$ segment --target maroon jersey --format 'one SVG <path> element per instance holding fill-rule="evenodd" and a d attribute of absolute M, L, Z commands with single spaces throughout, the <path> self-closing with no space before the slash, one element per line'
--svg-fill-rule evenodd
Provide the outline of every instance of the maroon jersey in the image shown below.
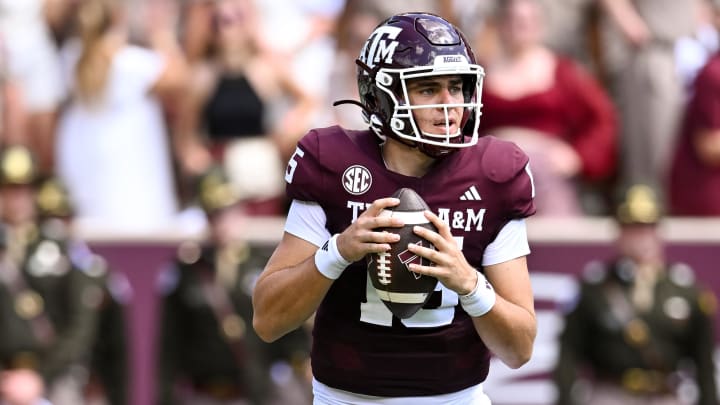
<path fill-rule="evenodd" d="M 388 170 L 384 165 L 376 137 L 368 131 L 348 131 L 338 127 L 313 130 L 301 140 L 286 172 L 287 190 L 289 198 L 319 203 L 327 217 L 326 227 L 331 234 L 343 232 L 374 200 L 390 196 L 401 187 L 412 188 L 425 200 L 431 209 L 449 224 L 469 263 L 480 270 L 484 251 L 508 221 L 534 214 L 532 180 L 527 168 L 528 157 L 513 144 L 490 137 L 481 138 L 476 146 L 462 149 L 438 161 L 428 174 L 419 178 L 405 176 Z M 368 277 L 365 260 L 350 265 L 333 284 L 317 311 L 313 331 L 312 367 L 315 378 L 326 385 L 351 392 L 387 397 L 433 395 L 454 392 L 483 382 L 488 372 L 490 353 L 477 334 L 470 318 L 459 305 L 457 294 L 439 283 L 426 305 L 413 317 L 401 320 L 392 316 L 375 292 Z"/>

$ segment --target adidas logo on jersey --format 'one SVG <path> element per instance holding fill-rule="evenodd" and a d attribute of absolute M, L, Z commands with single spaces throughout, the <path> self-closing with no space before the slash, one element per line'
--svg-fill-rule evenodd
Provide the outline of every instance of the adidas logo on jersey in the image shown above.
<path fill-rule="evenodd" d="M 479 193 L 474 185 L 467 190 L 465 192 L 459 199 L 463 201 L 478 201 L 482 200 L 482 199 Z"/>

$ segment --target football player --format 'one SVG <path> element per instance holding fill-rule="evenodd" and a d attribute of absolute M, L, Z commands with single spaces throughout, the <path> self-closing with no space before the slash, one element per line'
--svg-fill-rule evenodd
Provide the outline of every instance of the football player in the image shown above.
<path fill-rule="evenodd" d="M 398 14 L 382 22 L 368 38 L 357 61 L 360 103 L 369 131 L 350 131 L 337 126 L 309 131 L 299 142 L 286 170 L 287 194 L 292 200 L 283 236 L 254 289 L 254 328 L 269 343 L 298 327 L 315 314 L 312 353 L 313 388 L 315 404 L 347 403 L 482 404 L 490 403 L 481 386 L 488 373 L 491 353 L 513 369 L 524 365 L 531 356 L 537 328 L 526 258 L 529 253 L 525 219 L 534 213 L 534 189 L 527 156 L 513 144 L 488 136 L 478 137 L 483 73 L 462 33 L 442 17 L 423 13 Z M 370 283 L 364 258 L 370 253 L 387 252 L 400 236 L 378 228 L 404 226 L 401 219 L 377 215 L 400 201 L 389 197 L 401 187 L 413 188 L 431 207 L 425 214 L 439 232 L 417 228 L 414 233 L 434 244 L 434 249 L 410 243 L 408 250 L 432 262 L 431 266 L 411 263 L 410 270 L 440 280 L 425 306 L 409 319 L 394 318 Z"/>

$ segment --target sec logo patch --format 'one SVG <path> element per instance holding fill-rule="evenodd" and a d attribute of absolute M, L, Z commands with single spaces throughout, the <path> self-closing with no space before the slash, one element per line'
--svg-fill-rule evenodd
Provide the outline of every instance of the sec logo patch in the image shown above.
<path fill-rule="evenodd" d="M 363 194 L 369 190 L 372 183 L 372 176 L 369 170 L 363 166 L 359 165 L 354 165 L 347 168 L 344 172 L 342 178 L 342 182 L 343 186 L 348 193 L 355 195 Z"/>

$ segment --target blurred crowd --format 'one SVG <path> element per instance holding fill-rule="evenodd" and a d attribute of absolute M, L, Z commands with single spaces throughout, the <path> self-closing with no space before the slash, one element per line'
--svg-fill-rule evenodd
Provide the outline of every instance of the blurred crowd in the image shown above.
<path fill-rule="evenodd" d="M 334 100 L 356 97 L 356 56 L 374 25 L 393 12 L 423 10 L 445 15 L 466 33 L 486 71 L 481 132 L 509 139 L 521 145 L 531 156 L 538 189 L 538 216 L 606 215 L 611 209 L 612 199 L 629 184 L 650 183 L 668 202 L 670 214 L 688 216 L 718 215 L 718 136 L 712 136 L 712 124 L 695 114 L 684 113 L 693 103 L 695 76 L 718 49 L 717 4 L 713 0 L 669 1 L 665 9 L 650 1 L 538 0 L 509 8 L 506 1 L 416 1 L 399 3 L 349 0 L 262 1 L 242 0 L 1 0 L 0 5 L 0 80 L 2 90 L 0 144 L 26 144 L 37 157 L 43 177 L 56 177 L 66 185 L 77 210 L 77 220 L 105 231 L 144 231 L 173 228 L 200 229 L 206 225 L 197 208 L 196 182 L 214 164 L 225 166 L 250 215 L 283 215 L 286 205 L 283 196 L 283 169 L 297 139 L 311 128 L 338 124 L 352 128 L 364 128 L 360 112 L 354 105 L 332 106 Z M 707 200 L 704 204 L 686 202 L 688 194 Z M 689 191 L 687 178 L 701 179 Z"/>
<path fill-rule="evenodd" d="M 338 99 L 357 99 L 356 58 L 373 28 L 388 15 L 403 11 L 431 11 L 453 21 L 466 34 L 485 73 L 481 132 L 514 141 L 529 154 L 536 184 L 538 217 L 602 216 L 611 214 L 618 193 L 632 184 L 646 183 L 659 195 L 666 212 L 679 216 L 720 216 L 720 0 L 416 0 L 399 2 L 363 0 L 0 0 L 0 211 L 4 223 L 1 267 L 30 272 L 30 285 L 11 276 L 1 297 L 20 319 L 34 319 L 24 327 L 38 346 L 0 347 L 0 370 L 24 369 L 23 365 L 51 362 L 36 375 L 16 374 L 13 386 L 28 388 L 14 395 L 0 382 L 0 396 L 51 393 L 56 404 L 81 403 L 67 393 L 53 393 L 51 383 L 70 377 L 78 381 L 124 381 L 124 362 L 112 357 L 123 351 L 121 307 L 127 282 L 111 278 L 102 259 L 60 225 L 70 222 L 111 234 L 208 231 L 207 242 L 179 246 L 177 260 L 157 283 L 164 306 L 161 336 L 159 403 L 182 403 L 173 396 L 185 386 L 197 394 L 190 403 L 233 403 L 238 398 L 271 398 L 278 403 L 290 403 L 261 383 L 271 371 L 307 401 L 307 334 L 303 331 L 265 352 L 256 348 L 247 314 L 252 281 L 262 267 L 243 243 L 242 217 L 285 215 L 284 169 L 298 139 L 310 129 L 338 124 L 351 129 L 365 129 L 359 109 L 352 105 L 331 106 Z M 84 384 L 80 394 L 93 400 L 126 403 L 123 384 Z M 47 276 L 81 279 L 52 305 L 39 281 Z M 92 358 L 117 368 L 89 367 L 83 375 L 70 365 Z M 51 215 L 38 204 L 41 194 L 66 210 Z M 256 376 L 238 365 L 245 362 L 269 365 Z M 270 368 L 280 360 L 286 369 Z M 69 326 L 47 329 L 48 323 Z M 215 358 L 195 355 L 212 352 Z"/>

